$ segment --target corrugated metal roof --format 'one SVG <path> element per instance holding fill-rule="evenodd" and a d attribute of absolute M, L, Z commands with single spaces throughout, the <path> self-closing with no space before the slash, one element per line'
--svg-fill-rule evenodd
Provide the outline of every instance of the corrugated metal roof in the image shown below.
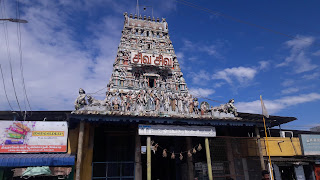
<path fill-rule="evenodd" d="M 75 156 L 68 154 L 0 154 L 0 167 L 17 167 L 38 166 L 69 166 L 74 165 L 75 161 Z"/>

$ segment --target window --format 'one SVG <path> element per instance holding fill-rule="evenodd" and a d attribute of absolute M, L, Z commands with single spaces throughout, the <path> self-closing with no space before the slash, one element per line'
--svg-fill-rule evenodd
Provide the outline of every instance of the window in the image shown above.
<path fill-rule="evenodd" d="M 155 85 L 154 81 L 155 83 L 155 79 L 153 78 L 149 78 L 149 82 L 148 83 L 150 88 L 153 88 Z"/>

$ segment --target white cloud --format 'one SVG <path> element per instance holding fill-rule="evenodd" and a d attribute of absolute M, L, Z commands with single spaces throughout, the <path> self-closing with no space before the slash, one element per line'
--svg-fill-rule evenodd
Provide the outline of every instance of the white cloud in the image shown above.
<path fill-rule="evenodd" d="M 33 110 L 60 110 L 73 109 L 73 103 L 78 94 L 78 90 L 81 86 L 87 93 L 96 91 L 106 86 L 110 77 L 114 61 L 116 56 L 124 20 L 121 13 L 134 10 L 137 2 L 122 0 L 117 1 L 111 0 L 86 0 L 70 1 L 60 0 L 56 1 L 44 0 L 37 0 L 35 1 L 25 1 L 21 2 L 21 19 L 26 19 L 29 23 L 21 25 L 24 74 L 27 90 L 31 105 Z M 19 100 L 23 106 L 23 94 L 21 82 L 16 31 L 17 24 L 13 23 L 7 23 L 8 27 L 11 57 L 13 61 L 13 66 L 14 78 Z M 0 24 L 0 62 L 4 70 L 5 82 L 10 101 L 16 111 L 18 109 L 13 92 L 5 43 L 2 40 L 4 39 L 3 24 Z M 160 1 L 154 3 L 155 8 L 154 13 L 155 17 L 170 13 L 176 9 L 176 2 L 172 1 Z M 15 1 L 6 1 L 6 7 L 8 15 L 0 18 L 15 17 Z M 5 100 L 5 94 L 2 87 L 2 82 L 0 82 L 0 110 L 9 110 L 8 104 Z M 95 95 L 99 98 L 103 98 L 103 95 Z M 152 13 L 145 11 L 142 15 Z"/>
<path fill-rule="evenodd" d="M 198 57 L 194 56 L 190 57 L 187 59 L 190 61 L 197 61 L 198 59 Z"/>
<path fill-rule="evenodd" d="M 320 50 L 317 51 L 312 54 L 312 55 L 316 56 L 320 56 Z"/>
<path fill-rule="evenodd" d="M 225 84 L 224 82 L 218 82 L 220 83 L 215 83 L 214 86 L 216 88 L 218 88 Z"/>
<path fill-rule="evenodd" d="M 225 46 L 225 42 L 221 41 L 217 41 L 210 44 L 201 42 L 191 42 L 190 40 L 184 39 L 183 42 L 183 46 L 181 49 L 181 50 L 191 52 L 197 51 L 195 52 L 203 52 L 207 54 L 216 58 L 223 58 L 223 57 L 218 50 L 222 47 Z"/>
<path fill-rule="evenodd" d="M 300 89 L 295 87 L 291 87 L 291 88 L 284 89 L 280 92 L 283 94 L 289 94 L 294 93 L 300 91 Z"/>
<path fill-rule="evenodd" d="M 192 82 L 193 84 L 202 85 L 207 84 L 208 80 L 209 82 L 211 78 L 210 79 L 210 74 L 204 70 L 200 70 L 199 72 L 193 72 L 189 73 L 190 78 L 191 76 Z"/>
<path fill-rule="evenodd" d="M 212 89 L 202 88 L 190 88 L 189 91 L 193 96 L 198 97 L 206 97 L 210 96 L 210 95 L 215 93 L 216 92 Z"/>
<path fill-rule="evenodd" d="M 240 83 L 246 83 L 250 81 L 254 78 L 257 73 L 257 71 L 255 68 L 245 67 L 240 66 L 240 67 L 227 68 L 223 70 L 217 72 L 211 77 L 214 79 L 221 79 L 226 81 L 227 83 L 232 84 L 233 84 L 234 80 L 236 80 Z"/>
<path fill-rule="evenodd" d="M 202 52 L 203 51 L 205 52 L 209 55 L 214 56 L 220 56 L 220 55 L 217 51 L 217 47 L 214 45 L 210 45 L 212 46 L 204 46 L 200 48 Z"/>
<path fill-rule="evenodd" d="M 116 56 L 117 46 L 119 44 L 122 26 L 122 19 L 118 22 L 114 21 L 115 17 L 102 17 L 103 27 L 95 26 L 97 28 L 88 29 L 88 37 L 80 40 L 76 35 L 74 27 L 70 25 L 70 14 L 66 13 L 74 6 L 67 6 L 67 9 L 61 9 L 61 4 L 49 1 L 39 1 L 39 3 L 31 3 L 24 6 L 24 16 L 21 18 L 29 20 L 29 24 L 21 24 L 23 59 L 25 80 L 30 103 L 33 110 L 60 110 L 73 109 L 73 103 L 80 87 L 84 88 L 87 92 L 93 92 L 107 85 L 112 69 L 112 65 Z M 10 47 L 13 65 L 14 76 L 19 99 L 21 104 L 23 104 L 23 95 L 19 70 L 19 65 L 16 32 L 16 24 L 8 23 L 8 27 Z M 9 79 L 10 75 L 6 49 L 4 43 L 0 42 L 0 61 L 4 70 L 8 94 L 11 102 L 16 110 L 18 109 L 15 100 L 11 83 Z M 1 110 L 9 109 L 6 101 L 0 101 Z M 5 99 L 4 94 L 1 87 L 0 99 Z M 4 33 L 0 33 L 0 39 L 3 38 Z"/>
<path fill-rule="evenodd" d="M 279 112 L 284 109 L 296 105 L 314 101 L 319 101 L 320 99 L 320 94 L 318 93 L 312 93 L 308 94 L 303 94 L 295 96 L 287 96 L 279 99 L 271 100 L 264 100 L 264 103 L 269 113 L 272 114 Z M 240 102 L 236 103 L 236 107 L 237 107 L 239 112 L 256 113 L 261 114 L 261 104 L 259 100 L 255 100 L 257 101 L 247 102 Z"/>
<path fill-rule="evenodd" d="M 292 85 L 296 82 L 295 81 L 291 79 L 286 79 L 288 80 L 284 80 L 281 84 L 282 86 L 287 87 Z"/>
<path fill-rule="evenodd" d="M 184 54 L 181 52 L 177 52 L 176 55 L 178 59 L 183 59 L 184 58 Z"/>
<path fill-rule="evenodd" d="M 319 72 L 315 72 L 311 74 L 307 74 L 303 76 L 301 77 L 308 80 L 310 80 L 315 79 L 320 77 L 320 73 Z"/>
<path fill-rule="evenodd" d="M 298 36 L 296 38 L 288 41 L 284 43 L 289 49 L 290 47 L 290 55 L 285 58 L 285 61 L 275 66 L 277 67 L 281 67 L 286 66 L 293 65 L 293 69 L 295 73 L 300 73 L 309 71 L 313 70 L 318 67 L 317 65 L 313 64 L 312 64 L 311 60 L 306 54 L 306 49 L 312 45 L 314 43 L 315 39 L 314 37 Z"/>
<path fill-rule="evenodd" d="M 261 70 L 265 70 L 269 68 L 270 64 L 270 62 L 268 61 L 260 61 L 258 62 L 259 64 L 259 69 Z"/>

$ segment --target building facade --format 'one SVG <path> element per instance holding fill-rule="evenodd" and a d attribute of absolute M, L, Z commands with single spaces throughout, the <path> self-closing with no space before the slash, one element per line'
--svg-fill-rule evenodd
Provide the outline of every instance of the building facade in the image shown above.
<path fill-rule="evenodd" d="M 106 98 L 102 100 L 95 99 L 92 94 L 88 95 L 81 88 L 75 103 L 75 109 L 70 116 L 70 131 L 79 136 L 72 141 L 78 154 L 76 179 L 122 178 L 127 179 L 213 179 L 260 179 L 261 170 L 266 168 L 261 148 L 258 144 L 260 140 L 259 129 L 263 127 L 262 116 L 248 113 L 238 113 L 233 99 L 219 106 L 213 107 L 207 102 L 199 102 L 198 97 L 193 95 L 189 92 L 169 35 L 168 25 L 165 19 L 129 15 L 124 13 L 124 25 L 116 58 L 113 67 L 113 72 L 107 86 Z M 274 126 L 294 120 L 296 118 L 271 116 L 266 123 L 270 126 Z M 254 150 L 254 155 L 250 154 Z"/>
<path fill-rule="evenodd" d="M 261 170 L 267 169 L 266 151 L 265 140 L 261 132 L 263 126 L 262 115 L 237 112 L 233 98 L 221 105 L 214 107 L 207 102 L 199 102 L 199 95 L 189 92 L 169 35 L 168 25 L 165 19 L 153 18 L 140 16 L 124 13 L 124 25 L 117 54 L 113 66 L 113 71 L 108 84 L 105 99 L 101 100 L 95 99 L 93 94 L 86 94 L 85 90 L 79 88 L 79 95 L 75 102 L 75 111 L 67 112 L 65 120 L 68 125 L 67 148 L 66 152 L 54 153 L 44 152 L 50 156 L 65 155 L 73 159 L 72 163 L 61 167 L 67 167 L 73 169 L 67 178 L 76 180 L 103 179 L 149 180 L 153 179 L 166 180 L 235 179 L 251 180 L 261 179 Z M 270 138 L 271 157 L 279 159 L 274 164 L 274 169 L 278 168 L 278 172 L 285 170 L 279 162 L 283 159 L 286 163 L 293 159 L 305 157 L 298 137 L 286 138 Z M 30 167 L 44 166 L 46 164 L 26 164 L 22 166 L 18 164 L 1 164 L 13 154 L 0 154 L 0 165 L 2 172 L 8 172 L 12 170 Z M 291 117 L 270 116 L 266 121 L 267 127 L 274 127 L 297 119 Z M 43 121 L 46 116 L 49 121 L 59 120 L 52 110 L 29 118 L 35 121 Z M 0 120 L 8 120 L 13 118 L 4 114 L 0 114 Z M 276 179 L 280 179 L 275 171 Z"/>

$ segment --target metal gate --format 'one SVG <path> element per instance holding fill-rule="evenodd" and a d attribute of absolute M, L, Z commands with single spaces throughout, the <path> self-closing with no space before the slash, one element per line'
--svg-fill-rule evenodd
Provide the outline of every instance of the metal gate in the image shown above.
<path fill-rule="evenodd" d="M 128 161 L 126 162 L 93 162 L 92 165 L 92 179 L 96 179 L 113 180 L 134 180 L 134 162 L 132 161 Z"/>

